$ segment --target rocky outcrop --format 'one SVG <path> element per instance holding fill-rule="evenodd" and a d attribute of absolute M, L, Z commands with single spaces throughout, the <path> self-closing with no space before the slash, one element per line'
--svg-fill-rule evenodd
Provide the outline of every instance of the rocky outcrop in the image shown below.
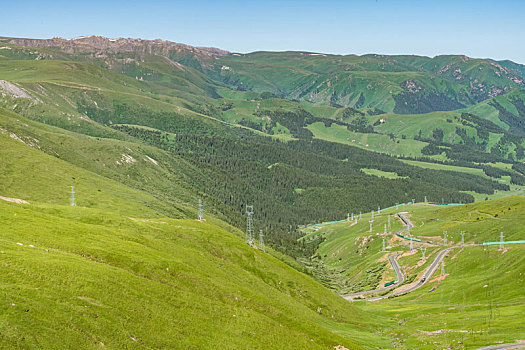
<path fill-rule="evenodd" d="M 130 52 L 145 53 L 168 56 L 170 51 L 183 51 L 199 55 L 212 56 L 220 56 L 229 54 L 229 52 L 221 49 L 208 47 L 195 47 L 183 44 L 158 39 L 154 40 L 148 40 L 129 38 L 120 38 L 112 39 L 100 36 L 85 36 L 71 39 L 66 39 L 58 37 L 50 39 L 30 39 L 18 38 L 10 39 L 9 43 L 22 46 L 37 47 L 49 47 L 58 48 L 65 52 L 73 54 L 76 53 L 85 53 L 101 51 L 116 52 Z"/>

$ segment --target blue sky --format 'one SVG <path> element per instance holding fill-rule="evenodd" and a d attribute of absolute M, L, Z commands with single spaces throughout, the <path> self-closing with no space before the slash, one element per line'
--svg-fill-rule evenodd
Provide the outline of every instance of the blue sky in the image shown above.
<path fill-rule="evenodd" d="M 89 1 L 6 1 L 2 6 L 2 20 L 0 24 L 0 35 L 18 37 L 46 38 L 57 36 L 68 38 L 93 34 L 111 37 L 138 37 L 146 39 L 159 38 L 199 46 L 212 46 L 236 52 L 299 50 L 343 54 L 363 54 L 367 53 L 436 55 L 441 54 L 465 54 L 472 57 L 508 59 L 525 64 L 525 0 L 474 1 L 466 0 L 426 0 L 410 1 L 404 0 L 316 1 L 276 0 L 262 1 L 238 0 L 212 1 L 146 1 L 107 1 L 93 0 Z"/>

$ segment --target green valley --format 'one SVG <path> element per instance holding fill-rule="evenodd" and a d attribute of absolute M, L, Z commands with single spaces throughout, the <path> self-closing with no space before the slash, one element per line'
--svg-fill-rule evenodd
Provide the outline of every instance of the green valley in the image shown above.
<path fill-rule="evenodd" d="M 336 55 L 298 51 L 238 53 L 165 41 L 88 36 L 71 39 L 0 38 L 0 348 L 338 349 L 476 349 L 485 346 L 525 341 L 523 321 L 524 244 L 482 244 L 499 240 L 502 231 L 506 241 L 522 241 L 525 206 L 525 66 L 513 62 L 448 55 L 432 57 L 400 55 Z"/>

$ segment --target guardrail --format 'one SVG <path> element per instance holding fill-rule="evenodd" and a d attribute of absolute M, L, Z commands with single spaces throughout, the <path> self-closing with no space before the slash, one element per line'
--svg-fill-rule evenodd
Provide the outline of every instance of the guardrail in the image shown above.
<path fill-rule="evenodd" d="M 421 239 L 405 236 L 398 233 L 395 234 L 401 238 L 408 240 L 411 240 L 417 242 L 422 242 L 422 240 Z"/>
<path fill-rule="evenodd" d="M 311 227 L 317 230 L 317 229 L 321 228 L 318 226 L 323 226 L 328 225 L 335 224 L 347 221 L 347 219 L 342 219 L 342 220 L 326 222 L 314 224 Z M 406 203 L 402 203 L 388 207 L 381 209 L 381 211 L 389 209 L 396 208 L 400 206 L 414 204 L 411 202 L 404 202 Z M 461 203 L 442 203 L 430 202 L 426 204 L 437 205 L 442 205 L 446 206 L 453 205 L 465 205 Z M 407 238 L 405 239 L 410 239 L 408 238 Z"/>
<path fill-rule="evenodd" d="M 317 229 L 319 229 L 319 226 L 322 226 L 344 222 L 347 220 L 345 219 L 341 220 L 328 222 L 325 222 L 312 225 L 312 228 Z"/>
<path fill-rule="evenodd" d="M 519 240 L 517 241 L 508 241 L 500 242 L 502 241 L 496 242 L 485 242 L 481 244 L 483 245 L 492 245 L 509 244 L 521 244 L 525 243 L 525 240 Z"/>

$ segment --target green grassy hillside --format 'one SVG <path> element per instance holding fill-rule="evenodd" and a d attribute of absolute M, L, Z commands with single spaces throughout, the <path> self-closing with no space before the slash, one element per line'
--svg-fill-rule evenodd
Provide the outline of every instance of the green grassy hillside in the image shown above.
<path fill-rule="evenodd" d="M 324 277 L 329 279 L 332 286 L 344 293 L 374 288 L 395 278 L 392 268 L 386 262 L 386 256 L 395 252 L 405 253 L 399 260 L 409 280 L 417 280 L 442 247 L 427 246 L 427 263 L 421 263 L 421 253 L 409 254 L 409 243 L 391 234 L 385 236 L 387 251 L 382 253 L 382 237 L 376 234 L 382 233 L 388 216 L 400 211 L 405 211 L 415 227 L 410 231 L 413 236 L 443 244 L 442 231 L 448 231 L 448 245 L 455 247 L 445 260 L 446 278 L 440 281 L 433 279 L 439 276 L 439 269 L 429 283 L 416 291 L 403 296 L 376 302 L 361 302 L 357 304 L 365 310 L 381 315 L 386 314 L 399 325 L 388 329 L 400 338 L 401 348 L 475 348 L 483 345 L 514 342 L 524 337 L 525 329 L 520 321 L 523 310 L 523 296 L 520 292 L 525 284 L 524 255 L 525 244 L 507 245 L 505 251 L 498 250 L 498 246 L 474 246 L 486 242 L 499 241 L 499 236 L 502 231 L 506 240 L 525 240 L 521 231 L 525 201 L 522 197 L 509 197 L 469 205 L 444 207 L 420 204 L 388 209 L 375 216 L 373 232 L 369 232 L 369 213 L 356 225 L 351 226 L 347 223 L 328 225 L 309 233 L 306 240 L 323 238 L 317 253 L 325 266 Z M 392 217 L 390 232 L 398 231 L 403 223 Z M 465 231 L 464 239 L 466 246 L 462 249 L 460 231 Z M 339 272 L 338 279 L 330 278 L 333 271 Z M 416 250 L 422 243 L 415 243 Z"/>
<path fill-rule="evenodd" d="M 303 275 L 267 254 L 251 248 L 234 234 L 214 224 L 215 220 L 206 223 L 189 220 L 127 218 L 101 210 L 38 204 L 22 205 L 0 201 L 2 224 L 0 266 L 2 273 L 2 332 L 0 336 L 3 346 L 19 348 L 36 347 L 54 348 L 75 347 L 218 348 L 291 348 L 328 349 L 340 344 L 354 349 L 361 348 L 351 339 L 366 337 L 382 342 L 379 338 L 364 329 L 368 318 L 354 307 Z M 344 323 L 345 335 L 336 335 L 329 329 Z"/>

